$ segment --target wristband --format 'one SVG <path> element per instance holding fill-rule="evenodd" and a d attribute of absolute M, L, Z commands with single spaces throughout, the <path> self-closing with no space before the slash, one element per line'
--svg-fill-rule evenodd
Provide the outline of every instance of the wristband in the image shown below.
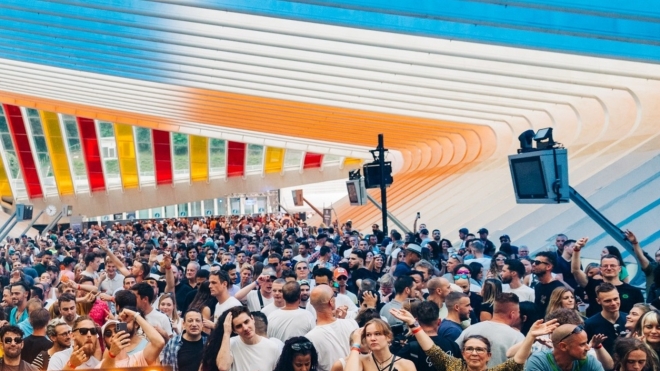
<path fill-rule="evenodd" d="M 600 349 L 604 346 L 601 344 L 596 345 L 598 346 L 592 347 L 595 349 Z"/>
<path fill-rule="evenodd" d="M 420 325 L 419 327 L 417 327 L 413 329 L 412 328 L 412 333 L 413 335 L 418 333 L 418 332 L 422 331 L 422 329 Z"/>
<path fill-rule="evenodd" d="M 77 290 L 80 290 L 80 284 L 77 285 Z"/>
<path fill-rule="evenodd" d="M 357 348 L 359 349 L 361 345 L 362 344 L 357 343 L 353 343 L 351 346 L 351 348 Z"/>
<path fill-rule="evenodd" d="M 413 324 L 409 324 L 408 327 L 412 329 L 417 327 L 420 326 L 418 321 L 416 319 L 415 322 Z"/>
<path fill-rule="evenodd" d="M 68 366 L 72 369 L 74 369 L 78 366 L 74 366 L 71 362 L 70 360 L 68 363 Z"/>
<path fill-rule="evenodd" d="M 108 351 L 108 355 L 111 356 L 109 357 L 114 359 L 116 356 L 117 355 L 113 355 L 109 349 Z"/>
<path fill-rule="evenodd" d="M 355 350 L 356 351 L 359 353 L 360 353 L 360 349 L 361 348 L 352 346 L 350 349 L 351 351 Z"/>
<path fill-rule="evenodd" d="M 139 312 L 135 312 L 134 317 L 134 319 L 138 320 L 136 319 L 142 315 L 139 313 Z"/>
<path fill-rule="evenodd" d="M 171 270 L 172 267 L 170 265 L 169 267 L 165 267 L 166 270 Z"/>

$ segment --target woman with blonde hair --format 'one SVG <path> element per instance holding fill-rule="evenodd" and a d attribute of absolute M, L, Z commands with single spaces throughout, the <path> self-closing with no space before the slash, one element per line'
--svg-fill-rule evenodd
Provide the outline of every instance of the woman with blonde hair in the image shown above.
<path fill-rule="evenodd" d="M 625 328 L 629 332 L 630 336 L 635 335 L 635 330 L 637 323 L 642 316 L 653 309 L 649 304 L 640 303 L 635 304 L 626 317 L 626 321 Z"/>
<path fill-rule="evenodd" d="M 656 310 L 651 310 L 645 314 L 639 319 L 635 328 L 635 334 L 653 350 L 657 357 L 660 350 L 660 312 Z"/>
<path fill-rule="evenodd" d="M 487 321 L 493 318 L 493 308 L 495 299 L 498 295 L 502 293 L 502 284 L 500 280 L 494 279 L 487 279 L 483 284 L 481 293 L 483 300 L 479 311 L 479 315 L 480 321 Z"/>
<path fill-rule="evenodd" d="M 577 311 L 577 307 L 574 295 L 572 291 L 565 287 L 558 287 L 552 291 L 545 314 L 549 314 L 560 308 L 575 310 Z"/>
<path fill-rule="evenodd" d="M 176 309 L 176 303 L 174 298 L 174 294 L 170 293 L 165 293 L 159 298 L 158 309 L 161 312 L 167 315 L 172 325 L 172 329 L 178 334 L 182 334 L 182 318 L 180 318 Z"/>

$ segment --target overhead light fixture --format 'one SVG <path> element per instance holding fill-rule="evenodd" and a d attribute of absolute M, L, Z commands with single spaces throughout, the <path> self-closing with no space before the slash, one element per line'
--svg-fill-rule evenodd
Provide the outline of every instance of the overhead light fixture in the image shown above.
<path fill-rule="evenodd" d="M 554 147 L 555 143 L 553 139 L 553 128 L 545 128 L 538 130 L 533 139 L 536 143 L 536 148 L 540 150 Z"/>
<path fill-rule="evenodd" d="M 534 131 L 530 129 L 531 130 L 527 130 L 521 134 L 520 134 L 518 138 L 520 143 L 520 148 L 517 153 L 522 153 L 534 151 L 532 139 L 536 136 L 535 135 Z"/>

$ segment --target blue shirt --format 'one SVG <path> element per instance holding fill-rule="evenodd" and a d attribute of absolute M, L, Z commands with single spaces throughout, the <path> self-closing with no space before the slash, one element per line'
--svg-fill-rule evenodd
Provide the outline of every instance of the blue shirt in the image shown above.
<path fill-rule="evenodd" d="M 162 356 L 161 365 L 166 366 L 172 366 L 173 371 L 178 371 L 178 364 L 177 360 L 179 351 L 183 343 L 182 334 L 176 336 L 169 340 L 162 352 Z M 205 346 L 208 336 L 204 333 L 202 333 L 202 341 Z M 200 365 L 201 363 L 201 354 L 200 356 Z"/>
<path fill-rule="evenodd" d="M 28 315 L 27 306 L 17 321 L 15 317 L 16 317 L 17 307 L 15 307 L 11 309 L 10 316 L 10 325 L 14 325 L 15 326 L 19 324 L 19 323 L 27 320 L 28 319 Z"/>

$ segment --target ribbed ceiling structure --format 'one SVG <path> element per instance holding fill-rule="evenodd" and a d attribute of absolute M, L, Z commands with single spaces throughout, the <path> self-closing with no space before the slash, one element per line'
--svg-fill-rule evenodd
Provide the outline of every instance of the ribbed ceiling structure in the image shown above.
<path fill-rule="evenodd" d="M 555 232 L 582 233 L 607 241 L 602 232 L 572 205 L 516 206 L 505 156 L 516 151 L 518 134 L 527 129 L 555 128 L 555 138 L 569 149 L 571 183 L 621 226 L 636 229 L 648 247 L 660 238 L 650 221 L 660 217 L 658 186 L 660 67 L 660 12 L 636 3 L 532 0 L 375 1 L 371 0 L 315 1 L 224 0 L 206 1 L 7 1 L 0 4 L 0 99 L 5 104 L 102 121 L 201 136 L 208 131 L 262 140 L 267 147 L 290 148 L 343 157 L 368 159 L 367 149 L 375 146 L 377 133 L 383 133 L 397 172 L 389 194 L 390 211 L 409 224 L 419 210 L 424 221 L 453 235 L 461 226 L 476 229 L 487 225 L 495 235 L 505 230 L 515 241 L 538 248 L 548 244 Z M 379 211 L 370 206 L 350 209 L 341 205 L 339 215 L 363 226 L 378 220 Z"/>

